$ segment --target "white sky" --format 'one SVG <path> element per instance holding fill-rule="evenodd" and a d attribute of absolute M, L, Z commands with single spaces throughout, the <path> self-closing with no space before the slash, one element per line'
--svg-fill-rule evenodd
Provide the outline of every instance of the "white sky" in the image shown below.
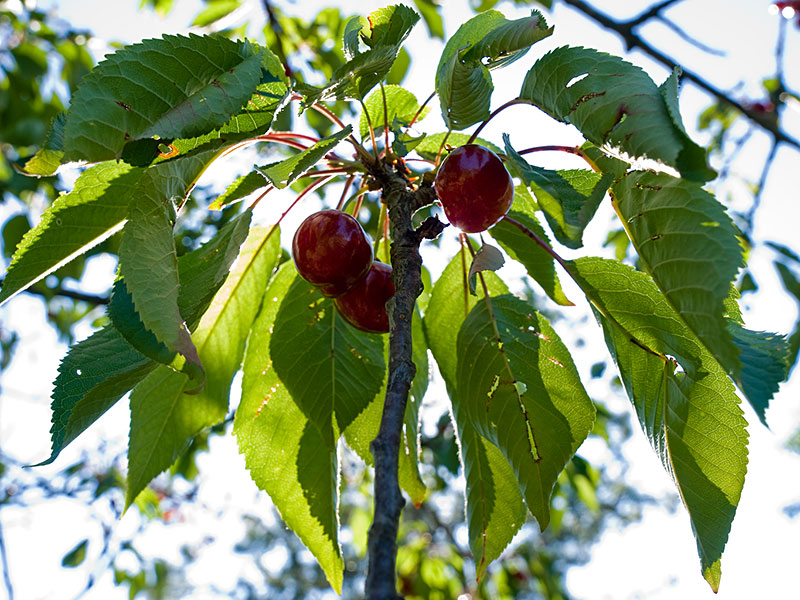
<path fill-rule="evenodd" d="M 749 473 L 723 561 L 720 600 L 795 597 L 800 586 L 797 564 L 800 519 L 789 520 L 780 509 L 800 499 L 797 481 L 800 458 L 780 449 L 787 436 L 800 424 L 797 376 L 774 399 L 768 417 L 772 432 L 761 426 L 752 410 L 745 406 L 751 436 Z M 687 515 L 681 507 L 674 515 L 660 509 L 648 509 L 644 521 L 621 531 L 607 531 L 593 551 L 592 562 L 569 573 L 568 584 L 576 597 L 590 600 L 715 598 L 699 574 L 699 562 Z M 707 44 L 729 52 L 725 60 L 701 54 L 658 24 L 645 31 L 660 47 L 724 89 L 739 89 L 739 81 L 751 81 L 742 89 L 754 100 L 759 99 L 755 75 L 771 72 L 775 18 L 767 14 L 767 2 L 687 0 L 668 13 Z M 49 393 L 59 360 L 66 351 L 50 328 L 42 328 L 42 303 L 23 294 L 0 311 L 0 319 L 21 332 L 22 340 L 12 368 L 3 376 L 3 395 L 0 399 L 0 442 L 4 450 L 33 463 L 48 455 L 50 418 Z M 66 598 L 77 592 L 86 572 L 70 573 L 60 569 L 61 557 L 92 524 L 83 509 L 65 504 L 28 513 L 4 508 L 2 516 L 17 598 Z M 60 4 L 59 13 L 76 27 L 125 42 L 182 31 L 201 5 L 198 0 L 181 0 L 167 20 L 136 10 L 140 1 L 56 0 L 41 5 Z M 800 215 L 796 182 L 800 156 L 793 150 L 780 151 L 766 189 L 755 233 L 756 240 L 772 239 L 800 250 L 797 229 Z M 540 53 L 563 44 L 591 46 L 620 55 L 624 52 L 615 36 L 599 30 L 559 3 L 550 20 L 557 32 L 511 68 L 494 72 L 493 107 L 517 94 L 522 75 Z M 216 442 L 212 453 L 201 458 L 204 476 L 215 482 L 201 499 L 213 507 L 234 503 L 245 508 L 265 499 L 252 485 L 231 436 Z M 763 290 L 744 299 L 748 327 L 787 332 L 797 318 L 796 305 L 780 293 L 780 285 L 770 266 L 771 253 L 759 249 L 751 259 Z M 535 114 L 530 107 L 514 107 L 493 121 L 484 135 L 497 143 L 503 131 L 512 132 L 512 144 L 578 143 L 579 137 L 572 129 Z M 41 468 L 43 474 L 56 471 L 105 438 L 121 449 L 125 447 L 128 415 L 126 403 L 121 402 L 64 452 L 55 467 Z M 638 428 L 624 449 L 631 463 L 630 482 L 655 495 L 674 488 Z M 407 85 L 421 100 L 432 90 L 435 64 L 441 45 L 430 41 L 420 23 L 406 46 L 416 56 Z M 590 344 L 575 357 L 590 393 L 604 394 L 606 387 L 588 379 L 588 365 L 606 356 L 597 328 L 584 332 Z M 768 146 L 759 132 L 734 165 L 751 182 L 756 181 Z M 708 99 L 687 84 L 680 101 L 686 127 L 701 144 L 705 139 L 694 132 L 697 112 Z M 210 168 L 201 183 L 219 181 L 222 186 L 251 165 L 228 161 Z M 652 2 L 611 0 L 602 3 L 603 10 L 618 17 L 634 16 Z M 228 547 L 243 535 L 242 524 L 225 522 L 216 560 L 225 561 Z M 468 15 L 464 1 L 448 0 L 444 20 L 451 34 Z M 587 231 L 588 246 L 602 242 L 611 212 L 601 212 Z M 262 203 L 257 218 L 269 223 L 285 208 L 288 196 L 275 195 L 268 206 Z M 86 598 L 124 598 L 128 595 L 106 577 Z M 647 69 L 658 83 L 668 75 L 665 69 L 636 52 L 627 58 Z M 98 292 L 111 281 L 114 265 L 110 261 L 94 261 Z M 788 29 L 787 56 L 800 56 L 800 30 Z M 225 576 L 206 562 L 192 570 L 192 579 Z M 330 2 L 304 0 L 288 9 L 309 14 Z M 443 130 L 435 107 L 421 128 L 431 131 Z M 800 109 L 787 116 L 786 127 L 800 136 Z M 789 60 L 787 76 L 795 89 L 800 88 L 800 70 Z M 259 0 L 249 0 L 253 22 L 263 22 Z M 286 236 L 313 207 L 309 206 L 283 227 Z M 200 537 L 208 522 L 198 521 L 185 534 Z M 717 192 L 722 200 L 744 185 L 736 182 Z M 365 13 L 385 4 L 361 0 L 357 8 Z M 627 399 L 610 399 L 611 408 L 626 409 Z M 602 455 L 589 446 L 580 453 L 602 461 Z M 560 323 L 556 327 L 566 341 L 575 335 Z M 118 524 L 123 529 L 134 526 L 130 514 Z M 509 18 L 526 11 L 502 6 Z M 443 258 L 427 255 L 434 272 Z M 567 287 L 569 297 L 580 298 L 580 293 Z M 155 539 L 156 552 L 169 549 Z M 4 219 L 8 207 L 0 206 L 0 219 Z M 225 569 L 230 578 L 239 566 Z M 53 527 L 65 535 L 54 536 Z"/>

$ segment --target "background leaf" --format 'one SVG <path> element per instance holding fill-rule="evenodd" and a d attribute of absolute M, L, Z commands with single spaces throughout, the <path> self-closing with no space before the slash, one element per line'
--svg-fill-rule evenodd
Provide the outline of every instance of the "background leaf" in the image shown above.
<path fill-rule="evenodd" d="M 334 590 L 341 593 L 344 565 L 338 540 L 338 466 L 336 449 L 324 433 L 306 416 L 277 375 L 270 355 L 271 337 L 278 311 L 296 276 L 292 263 L 285 263 L 273 279 L 264 296 L 263 307 L 255 323 L 244 359 L 242 390 L 242 398 L 235 415 L 234 428 L 240 452 L 244 455 L 247 468 L 258 487 L 268 493 L 287 526 L 295 532 L 316 558 Z"/>
<path fill-rule="evenodd" d="M 369 138 L 369 122 L 366 117 L 368 113 L 376 136 L 381 134 L 386 126 L 394 129 L 393 124 L 396 118 L 401 125 L 407 125 L 416 114 L 420 107 L 416 97 L 410 92 L 398 85 L 387 85 L 382 88 L 386 98 L 386 108 L 389 114 L 385 114 L 383 99 L 384 95 L 381 89 L 374 90 L 364 101 L 364 107 L 359 120 L 359 130 L 362 140 Z M 422 119 L 428 111 L 426 107 L 418 120 Z"/>
<path fill-rule="evenodd" d="M 628 154 L 656 159 L 679 170 L 684 177 L 706 181 L 716 176 L 706 165 L 705 151 L 689 139 L 680 123 L 677 108 L 677 85 L 668 84 L 661 91 L 642 69 L 620 58 L 594 50 L 578 47 L 561 47 L 548 53 L 536 62 L 526 76 L 519 97 L 530 101 L 557 120 L 574 125 L 592 143 L 599 146 L 607 144 L 619 147 Z"/>

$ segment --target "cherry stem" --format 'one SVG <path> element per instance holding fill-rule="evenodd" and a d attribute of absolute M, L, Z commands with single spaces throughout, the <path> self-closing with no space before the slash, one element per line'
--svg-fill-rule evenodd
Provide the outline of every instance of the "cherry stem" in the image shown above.
<path fill-rule="evenodd" d="M 274 189 L 274 186 L 270 184 L 263 193 L 258 196 L 248 208 L 248 210 L 253 211 L 258 204 L 268 193 Z"/>
<path fill-rule="evenodd" d="M 336 210 L 341 211 L 342 207 L 343 206 L 347 196 L 347 193 L 356 175 L 350 175 L 347 179 L 344 185 L 340 199 L 336 206 Z"/>
<path fill-rule="evenodd" d="M 407 128 L 410 128 L 415 123 L 422 113 L 426 105 L 433 99 L 436 94 L 435 89 L 426 99 L 419 108 L 409 123 Z"/>
<path fill-rule="evenodd" d="M 566 262 L 548 243 L 543 240 L 535 233 L 523 224 L 507 215 L 502 219 L 515 227 L 531 239 L 553 258 L 555 260 L 568 272 L 569 272 Z"/>
<path fill-rule="evenodd" d="M 445 147 L 447 139 L 448 139 L 451 132 L 449 129 L 443 138 L 443 139 L 438 150 L 437 154 L 435 158 L 434 165 L 438 165 L 440 161 L 441 155 Z"/>
<path fill-rule="evenodd" d="M 492 112 L 488 118 L 481 123 L 468 139 L 467 144 L 471 144 L 487 124 L 498 114 L 509 107 L 518 104 L 532 104 L 531 101 L 521 98 L 515 98 L 505 103 Z"/>

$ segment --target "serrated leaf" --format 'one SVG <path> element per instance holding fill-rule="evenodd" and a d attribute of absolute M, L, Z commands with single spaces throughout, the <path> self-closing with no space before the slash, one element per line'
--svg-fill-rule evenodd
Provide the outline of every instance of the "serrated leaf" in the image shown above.
<path fill-rule="evenodd" d="M 163 343 L 171 353 L 177 352 L 180 332 L 183 320 L 179 312 L 177 300 L 180 286 L 173 232 L 175 208 L 172 196 L 163 197 L 154 190 L 148 190 L 150 194 L 143 194 L 134 199 L 130 207 L 127 221 L 123 229 L 119 250 L 119 270 L 125 281 L 134 306 L 145 327 L 154 334 L 157 341 Z"/>
<path fill-rule="evenodd" d="M 641 425 L 666 469 L 673 478 L 690 517 L 698 547 L 703 575 L 715 591 L 719 586 L 720 560 L 740 496 L 747 465 L 747 440 L 746 423 L 732 384 L 720 365 L 682 320 L 648 276 L 616 261 L 597 258 L 582 258 L 569 263 L 570 269 L 599 313 L 607 344 L 619 367 L 623 383 L 633 404 Z M 667 356 L 675 356 L 683 371 L 677 371 L 675 363 Z"/>
<path fill-rule="evenodd" d="M 787 378 L 789 365 L 787 361 L 789 349 L 786 339 L 782 336 L 773 333 L 752 331 L 741 326 L 736 322 L 728 320 L 728 328 L 733 337 L 734 342 L 741 352 L 740 357 L 741 369 L 732 373 L 733 378 L 757 414 L 761 422 L 766 426 L 766 411 L 772 398 L 779 388 L 779 384 Z"/>
<path fill-rule="evenodd" d="M 334 71 L 332 79 L 324 86 L 320 88 L 308 85 L 299 84 L 295 87 L 305 96 L 304 105 L 308 106 L 324 100 L 361 100 L 381 81 L 391 69 L 400 50 L 400 46 L 379 46 L 356 56 Z"/>
<path fill-rule="evenodd" d="M 489 115 L 490 102 L 493 86 L 489 69 L 504 66 L 522 57 L 534 43 L 552 34 L 552 28 L 548 29 L 545 20 L 538 11 L 532 11 L 532 16 L 510 21 L 497 11 L 487 11 L 477 15 L 462 25 L 448 41 L 443 50 L 437 69 L 435 86 L 440 99 L 443 118 L 449 129 L 460 130 L 486 119 Z"/>
<path fill-rule="evenodd" d="M 512 258 L 520 262 L 526 269 L 529 275 L 536 281 L 553 301 L 562 306 L 570 306 L 574 304 L 565 296 L 556 271 L 554 258 L 521 230 L 506 220 L 502 220 L 489 231 L 491 235 Z M 544 242 L 550 244 L 546 233 L 536 218 L 534 212 L 524 203 L 515 202 L 507 216 L 518 222 L 536 235 Z"/>
<path fill-rule="evenodd" d="M 270 351 L 275 371 L 297 404 L 321 434 L 330 448 L 334 447 L 336 439 L 370 403 L 380 390 L 386 368 L 383 355 L 383 337 L 378 334 L 367 334 L 357 330 L 345 322 L 334 308 L 332 299 L 322 297 L 313 286 L 298 277 L 281 302 L 281 308 L 276 318 Z"/>
<path fill-rule="evenodd" d="M 59 113 L 53 120 L 48 131 L 45 141 L 42 146 L 31 159 L 26 162 L 24 170 L 31 175 L 46 176 L 54 175 L 61 162 L 63 156 L 64 136 L 64 131 L 66 120 L 66 113 Z"/>
<path fill-rule="evenodd" d="M 420 107 L 416 97 L 410 92 L 398 85 L 387 85 L 380 89 L 375 90 L 364 100 L 364 107 L 359 120 L 359 130 L 362 140 L 369 138 L 369 124 L 371 123 L 376 136 L 380 135 L 387 126 L 397 130 L 400 125 L 407 125 L 417 113 Z M 384 92 L 386 100 L 386 110 L 384 110 Z M 366 119 L 368 113 L 370 120 Z M 394 121 L 398 122 L 396 127 Z"/>
<path fill-rule="evenodd" d="M 633 244 L 650 274 L 671 304 L 702 342 L 730 373 L 739 371 L 739 351 L 726 327 L 724 303 L 739 269 L 744 266 L 741 247 L 737 237 L 738 231 L 720 203 L 710 194 L 697 185 L 665 174 L 639 171 L 630 173 L 614 184 L 612 188 L 615 201 Z"/>
<path fill-rule="evenodd" d="M 363 38 L 366 45 L 372 48 L 383 46 L 397 46 L 403 43 L 420 18 L 414 10 L 407 6 L 400 4 L 381 8 L 370 13 L 368 20 L 371 31 L 368 37 Z"/>
<path fill-rule="evenodd" d="M 352 128 L 349 124 L 343 129 L 321 140 L 305 150 L 285 160 L 267 165 L 254 167 L 256 171 L 277 188 L 281 189 L 286 187 L 298 179 L 309 170 L 327 154 L 341 141 L 352 133 Z"/>
<path fill-rule="evenodd" d="M 447 387 L 459 448 L 459 456 L 466 480 L 466 511 L 470 548 L 476 564 L 477 578 L 481 578 L 490 563 L 500 555 L 526 520 L 527 512 L 512 468 L 498 448 L 480 436 L 466 417 L 466 412 L 456 389 L 457 362 L 453 349 L 456 345 L 458 330 L 472 307 L 482 301 L 483 289 L 479 288 L 477 297 L 469 296 L 466 279 L 466 258 L 457 255 L 448 265 L 434 286 L 424 319 L 426 340 Z M 502 281 L 491 272 L 484 276 L 491 294 L 502 294 L 508 291 Z"/>
<path fill-rule="evenodd" d="M 628 154 L 659 160 L 678 169 L 684 177 L 702 180 L 712 179 L 715 175 L 706 165 L 705 151 L 689 139 L 682 126 L 677 111 L 677 83 L 669 81 L 660 90 L 642 69 L 618 57 L 590 49 L 564 46 L 552 51 L 538 60 L 528 72 L 522 86 L 520 97 L 531 102 L 557 120 L 575 125 L 589 141 L 599 146 L 610 145 L 618 147 Z"/>
<path fill-rule="evenodd" d="M 129 467 L 126 505 L 130 505 L 142 489 L 157 475 L 175 461 L 194 435 L 223 419 L 227 413 L 230 387 L 233 376 L 240 366 L 246 340 L 261 303 L 262 296 L 279 256 L 279 235 L 268 236 L 271 228 L 252 228 L 226 281 L 215 295 L 194 333 L 198 353 L 206 368 L 206 385 L 200 393 L 187 393 L 188 376 L 165 367 L 160 367 L 134 388 L 131 397 L 131 424 L 128 457 Z"/>
<path fill-rule="evenodd" d="M 341 593 L 344 565 L 338 539 L 338 466 L 336 449 L 300 408 L 276 374 L 269 351 L 273 329 L 279 309 L 296 275 L 291 263 L 285 263 L 272 281 L 264 296 L 263 306 L 254 326 L 244 359 L 241 401 L 235 415 L 234 428 L 240 452 L 244 455 L 247 468 L 258 487 L 268 493 L 287 526 L 295 532 L 316 558 L 334 590 Z"/>
<path fill-rule="evenodd" d="M 156 364 L 137 351 L 111 326 L 107 326 L 72 347 L 60 365 L 52 395 L 52 454 L 42 465 L 52 463 L 63 449 L 155 368 Z M 251 213 L 247 211 L 221 228 L 215 237 L 198 249 L 184 255 L 178 259 L 182 285 L 178 301 L 182 315 L 190 329 L 194 329 L 227 275 L 247 234 Z"/>
<path fill-rule="evenodd" d="M 124 48 L 103 61 L 83 78 L 67 114 L 64 141 L 64 161 L 85 160 L 91 162 L 119 158 L 125 145 L 134 140 L 156 137 L 166 139 L 195 137 L 221 127 L 243 108 L 263 78 L 262 59 L 259 49 L 247 42 L 235 42 L 220 36 L 191 36 L 166 35 L 161 38 L 148 40 Z"/>
<path fill-rule="evenodd" d="M 233 203 L 246 197 L 258 190 L 267 187 L 268 183 L 263 176 L 258 171 L 254 170 L 246 175 L 241 176 L 234 180 L 226 189 L 209 207 L 209 209 L 216 210 Z"/>
<path fill-rule="evenodd" d="M 508 136 L 504 133 L 505 150 L 510 162 L 526 184 L 530 187 L 557 240 L 566 246 L 574 249 L 582 247 L 582 236 L 586 227 L 594 216 L 597 209 L 613 179 L 612 174 L 601 174 L 585 169 L 555 171 L 530 165 L 510 145 Z"/>
<path fill-rule="evenodd" d="M 183 198 L 212 157 L 212 153 L 202 153 L 197 155 L 168 162 L 149 169 L 134 168 L 124 163 L 108 162 L 91 167 L 82 173 L 71 192 L 58 197 L 43 215 L 39 224 L 27 233 L 20 244 L 8 269 L 0 296 L 0 303 L 4 302 L 119 230 L 128 215 L 130 204 L 146 196 L 152 199 L 176 197 Z"/>
<path fill-rule="evenodd" d="M 497 271 L 505 264 L 505 260 L 501 251 L 493 246 L 483 243 L 481 247 L 473 259 L 468 274 L 468 282 L 471 295 L 476 295 L 476 291 L 477 273 L 485 271 Z"/>
<path fill-rule="evenodd" d="M 458 333 L 457 354 L 457 388 L 469 419 L 482 435 L 499 447 L 513 468 L 527 505 L 543 530 L 550 522 L 550 495 L 560 473 L 593 428 L 595 409 L 582 384 L 569 352 L 545 318 L 523 301 L 508 294 L 475 305 Z"/>

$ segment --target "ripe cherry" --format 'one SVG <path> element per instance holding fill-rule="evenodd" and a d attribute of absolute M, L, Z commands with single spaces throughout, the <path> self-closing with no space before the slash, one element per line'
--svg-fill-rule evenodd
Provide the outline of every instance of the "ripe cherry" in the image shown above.
<path fill-rule="evenodd" d="M 474 233 L 483 231 L 495 224 L 508 212 L 513 200 L 514 188 L 512 179 L 499 157 L 492 151 L 482 146 L 474 144 L 467 144 L 452 151 L 442 163 L 435 177 L 434 187 L 447 217 L 451 224 L 467 233 Z"/>
<path fill-rule="evenodd" d="M 392 279 L 392 266 L 374 260 L 370 270 L 365 279 L 360 282 L 350 291 L 334 300 L 335 305 L 343 318 L 356 328 L 371 333 L 385 333 L 389 331 L 389 323 L 385 305 L 388 300 L 395 294 L 395 288 Z"/>
<path fill-rule="evenodd" d="M 299 274 L 307 281 L 318 287 L 322 294 L 329 297 L 336 297 L 348 291 L 366 276 L 370 269 L 373 261 L 373 250 L 362 227 L 355 218 L 344 212 L 333 210 L 324 210 L 312 214 L 303 221 L 295 233 L 292 245 L 293 258 Z"/>

